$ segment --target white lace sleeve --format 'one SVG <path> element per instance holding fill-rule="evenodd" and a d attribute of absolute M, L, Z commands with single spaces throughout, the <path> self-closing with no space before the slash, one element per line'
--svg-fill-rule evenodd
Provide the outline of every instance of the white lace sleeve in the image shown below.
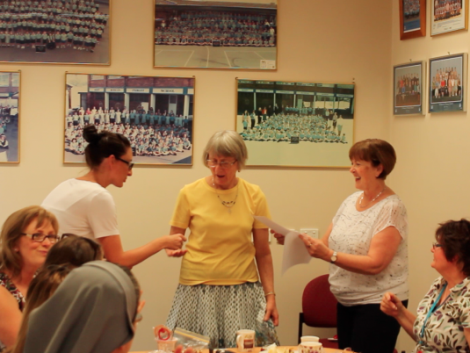
<path fill-rule="evenodd" d="M 374 230 L 374 235 L 378 233 L 386 228 L 391 226 L 396 228 L 400 234 L 403 239 L 406 239 L 408 230 L 408 225 L 406 208 L 400 199 L 397 196 L 396 198 L 388 200 L 384 205 L 377 217 Z"/>

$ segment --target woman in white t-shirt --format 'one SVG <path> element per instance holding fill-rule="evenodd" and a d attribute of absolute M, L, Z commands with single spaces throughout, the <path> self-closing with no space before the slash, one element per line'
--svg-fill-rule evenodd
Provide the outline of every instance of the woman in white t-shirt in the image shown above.
<path fill-rule="evenodd" d="M 128 176 L 132 176 L 132 168 L 134 164 L 132 160 L 132 150 L 128 139 L 122 135 L 105 131 L 99 132 L 94 125 L 88 125 L 83 131 L 83 137 L 88 143 L 85 152 L 86 163 L 90 169 L 88 173 L 81 177 L 64 181 L 51 192 L 42 203 L 43 207 L 55 214 L 59 222 L 59 234 L 70 233 L 98 240 L 102 246 L 107 260 L 129 267 L 136 265 L 164 248 L 175 250 L 180 249 L 186 238 L 180 234 L 163 236 L 135 249 L 126 251 L 123 250 L 117 224 L 117 217 L 113 197 L 105 188 L 110 185 L 122 187 Z"/>
<path fill-rule="evenodd" d="M 397 297 L 406 307 L 408 296 L 407 215 L 405 207 L 401 200 L 385 183 L 386 176 L 393 170 L 396 160 L 395 150 L 388 142 L 377 139 L 369 139 L 355 143 L 350 150 L 349 155 L 352 165 L 350 170 L 355 180 L 355 187 L 361 191 L 354 193 L 343 202 L 321 240 L 302 234 L 300 236 L 311 256 L 331 263 L 329 276 L 330 288 L 338 301 L 338 308 L 337 320 L 339 348 L 351 347 L 353 351 L 365 353 L 393 353 L 400 326 L 395 320 L 380 311 L 380 302 L 385 292 L 395 292 Z M 278 242 L 283 243 L 283 236 L 275 234 Z"/>

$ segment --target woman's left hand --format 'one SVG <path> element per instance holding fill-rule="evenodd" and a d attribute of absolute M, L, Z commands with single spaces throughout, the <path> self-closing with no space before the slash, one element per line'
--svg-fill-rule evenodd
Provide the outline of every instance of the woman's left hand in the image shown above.
<path fill-rule="evenodd" d="M 265 315 L 263 321 L 267 321 L 271 318 L 275 326 L 278 326 L 279 322 L 279 315 L 278 310 L 276 305 L 275 296 L 271 295 L 266 298 L 266 310 Z"/>
<path fill-rule="evenodd" d="M 327 261 L 331 258 L 333 251 L 326 246 L 323 241 L 309 236 L 306 234 L 299 234 L 299 238 L 303 241 L 309 253 L 312 257 L 319 258 Z"/>

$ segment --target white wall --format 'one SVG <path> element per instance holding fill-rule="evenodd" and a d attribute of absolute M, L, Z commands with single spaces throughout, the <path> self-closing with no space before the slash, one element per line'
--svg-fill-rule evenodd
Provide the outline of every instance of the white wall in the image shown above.
<path fill-rule="evenodd" d="M 457 148 L 457 139 L 451 140 L 450 129 L 454 128 L 456 134 L 463 134 L 456 125 L 464 120 L 462 115 L 421 119 L 391 119 L 390 97 L 392 48 L 396 50 L 396 1 L 378 3 L 372 0 L 334 0 L 330 1 L 284 0 L 279 2 L 279 25 L 278 68 L 276 72 L 202 70 L 153 69 L 153 0 L 113 0 L 112 21 L 112 65 L 108 67 L 22 64 L 0 65 L 0 70 L 22 70 L 21 110 L 21 165 L 0 165 L 0 222 L 17 209 L 32 204 L 39 204 L 52 188 L 65 179 L 78 176 L 87 170 L 81 166 L 62 165 L 62 157 L 65 72 L 129 75 L 196 76 L 194 149 L 195 161 L 193 167 L 135 167 L 133 176 L 122 189 L 110 187 L 118 208 L 118 216 L 124 247 L 129 249 L 169 232 L 168 224 L 178 191 L 183 185 L 208 174 L 200 159 L 201 152 L 208 138 L 218 129 L 234 129 L 235 117 L 235 77 L 257 79 L 336 83 L 356 82 L 355 131 L 356 140 L 372 137 L 391 139 L 398 149 L 399 162 L 389 182 L 403 198 L 409 209 L 413 233 L 421 232 L 428 237 L 424 246 L 413 242 L 411 250 L 427 254 L 433 226 L 424 220 L 435 213 L 433 206 L 443 199 L 447 215 L 436 215 L 436 222 L 458 214 L 458 206 L 450 204 L 454 189 L 460 191 L 457 197 L 463 200 L 466 195 L 461 183 L 450 183 L 448 188 L 439 187 L 439 181 L 450 181 L 453 176 L 442 165 L 448 166 L 463 179 L 466 171 L 456 161 L 456 153 L 448 154 L 453 163 L 444 160 L 447 144 Z M 347 169 L 290 169 L 261 168 L 242 171 L 241 176 L 249 181 L 260 185 L 267 196 L 274 219 L 289 228 L 318 227 L 323 233 L 343 199 L 354 191 L 353 180 Z M 147 303 L 133 349 L 142 350 L 154 348 L 151 326 L 164 323 L 178 282 L 179 260 L 167 258 L 165 254 L 159 254 L 133 269 L 142 285 Z M 283 345 L 296 344 L 298 314 L 301 308 L 302 290 L 311 279 L 328 271 L 327 263 L 312 260 L 310 264 L 291 269 L 284 277 L 280 276 L 282 248 L 272 243 L 271 247 L 275 264 L 275 282 L 281 322 L 277 332 Z M 428 130 L 437 131 L 440 127 L 449 133 L 445 141 L 438 141 L 442 148 L 434 148 Z M 411 268 L 416 278 L 419 269 L 428 270 L 425 263 L 419 264 L 411 255 Z M 426 148 L 418 146 L 411 150 L 417 135 L 426 135 Z M 422 198 L 426 198 L 426 212 L 420 213 Z M 420 123 L 429 125 L 428 129 L 421 129 Z M 408 42 L 411 47 L 420 40 Z M 429 284 L 432 276 L 422 282 Z M 310 333 L 319 332 L 307 328 Z"/>

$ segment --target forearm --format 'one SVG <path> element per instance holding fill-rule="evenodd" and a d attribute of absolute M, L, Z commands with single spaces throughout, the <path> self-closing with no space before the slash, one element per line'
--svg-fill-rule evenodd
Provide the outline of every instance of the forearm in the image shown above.
<path fill-rule="evenodd" d="M 110 237 L 102 238 L 99 239 L 103 247 L 105 256 L 108 261 L 115 263 L 128 267 L 132 267 L 140 263 L 148 258 L 153 255 L 157 253 L 165 247 L 165 238 L 163 237 L 155 239 L 144 245 L 140 247 L 127 251 L 123 251 L 121 243 L 119 238 L 119 244 L 109 244 L 109 239 L 105 239 Z"/>
<path fill-rule="evenodd" d="M 374 275 L 380 273 L 384 269 L 383 262 L 375 260 L 367 255 L 355 255 L 344 253 L 339 252 L 337 255 L 337 259 L 335 265 L 349 271 L 362 274 L 370 275 Z M 329 255 L 323 257 L 323 260 L 330 262 L 334 251 L 330 249 Z"/>
<path fill-rule="evenodd" d="M 417 341 L 417 337 L 415 335 L 413 331 L 413 326 L 416 319 L 416 315 L 415 315 L 410 311 L 407 308 L 403 307 L 402 309 L 402 313 L 396 317 L 396 319 L 401 326 L 413 340 Z"/>
<path fill-rule="evenodd" d="M 262 254 L 256 255 L 256 260 L 261 282 L 264 290 L 264 294 L 274 293 L 274 282 L 273 265 L 271 253 L 266 254 Z"/>

